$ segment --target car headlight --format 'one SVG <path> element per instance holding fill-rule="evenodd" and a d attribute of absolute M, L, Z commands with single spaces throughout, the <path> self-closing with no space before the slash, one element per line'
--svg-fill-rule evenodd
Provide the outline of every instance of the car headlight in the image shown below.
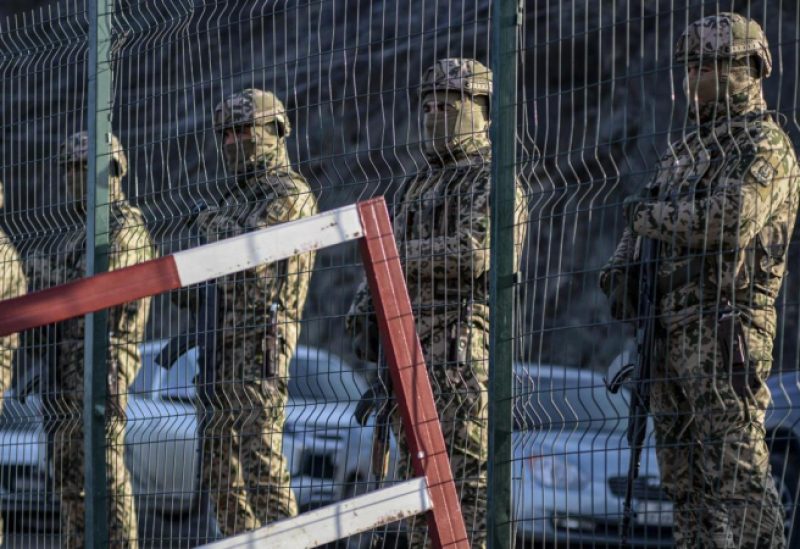
<path fill-rule="evenodd" d="M 562 456 L 533 456 L 529 458 L 528 463 L 532 475 L 535 481 L 547 488 L 551 488 L 575 490 L 581 489 L 586 483 L 586 479 L 581 470 L 580 466 L 574 458 Z"/>

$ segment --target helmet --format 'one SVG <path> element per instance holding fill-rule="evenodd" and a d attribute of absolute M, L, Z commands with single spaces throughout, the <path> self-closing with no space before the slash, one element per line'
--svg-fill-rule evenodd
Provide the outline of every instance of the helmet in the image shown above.
<path fill-rule="evenodd" d="M 60 147 L 59 160 L 59 164 L 65 164 L 81 162 L 85 162 L 88 158 L 89 144 L 88 134 L 85 130 L 71 135 L 65 141 Z M 110 147 L 111 159 L 115 164 L 116 176 L 123 177 L 127 172 L 127 159 L 119 140 L 113 133 L 110 137 Z"/>
<path fill-rule="evenodd" d="M 771 74 L 772 61 L 766 36 L 758 23 L 735 13 L 723 12 L 716 15 L 706 17 L 691 23 L 678 40 L 675 49 L 675 58 L 677 62 L 695 61 L 700 59 L 733 58 L 733 59 L 756 55 L 761 63 L 761 75 L 766 78 Z"/>
<path fill-rule="evenodd" d="M 492 90 L 492 71 L 477 60 L 466 58 L 445 58 L 437 61 L 428 69 L 423 77 L 420 87 L 420 95 L 435 90 L 454 90 L 464 92 L 473 95 L 491 96 Z"/>
<path fill-rule="evenodd" d="M 265 125 L 272 122 L 277 122 L 282 136 L 288 136 L 291 132 L 291 126 L 284 105 L 272 92 L 255 89 L 246 89 L 228 97 L 217 105 L 214 111 L 213 120 L 215 130 L 221 132 L 230 127 L 250 125 Z"/>

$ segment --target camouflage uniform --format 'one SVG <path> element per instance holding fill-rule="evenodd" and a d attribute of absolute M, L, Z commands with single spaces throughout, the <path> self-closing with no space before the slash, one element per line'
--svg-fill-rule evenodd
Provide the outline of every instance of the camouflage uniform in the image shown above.
<path fill-rule="evenodd" d="M 84 548 L 84 481 L 83 412 L 84 318 L 80 317 L 46 328 L 33 329 L 27 335 L 34 343 L 34 350 L 47 360 L 45 353 L 52 347 L 51 375 L 56 386 L 45 385 L 45 423 L 53 439 L 55 483 L 61 502 L 61 532 L 64 547 Z M 111 547 L 137 548 L 137 523 L 130 475 L 124 463 L 124 435 L 127 391 L 141 364 L 138 346 L 143 340 L 150 302 L 149 297 L 109 309 L 108 391 L 106 426 L 106 455 L 109 502 L 109 534 Z M 88 135 L 80 131 L 67 139 L 61 149 L 60 163 L 64 166 L 83 166 L 75 171 L 67 170 L 66 186 L 73 208 L 65 217 L 71 220 L 59 234 L 49 235 L 48 245 L 35 248 L 25 255 L 25 264 L 32 292 L 82 278 L 86 275 L 85 186 L 85 164 L 88 153 Z M 113 158 L 110 166 L 109 187 L 111 202 L 109 271 L 131 266 L 154 258 L 153 246 L 141 212 L 127 203 L 120 182 L 127 169 L 127 160 L 117 139 L 113 136 L 111 146 Z"/>
<path fill-rule="evenodd" d="M 23 295 L 26 291 L 27 284 L 19 254 L 8 236 L 0 229 L 0 256 L 2 284 L 0 288 L 0 301 Z M 4 394 L 9 387 L 12 376 L 12 365 L 16 351 L 19 345 L 19 334 L 15 333 L 10 335 L 0 337 L 0 394 Z M 4 201 L 4 191 L 2 182 L 0 182 L 0 209 L 2 209 Z M 3 541 L 3 525 L 2 516 L 0 516 L 0 545 Z M 0 411 L 2 411 L 4 399 L 0 397 Z"/>
<path fill-rule="evenodd" d="M 448 110 L 443 118 L 427 112 L 424 119 L 429 168 L 406 183 L 400 200 L 394 204 L 394 232 L 405 270 L 408 289 L 447 447 L 450 451 L 451 465 L 472 547 L 484 547 L 486 543 L 486 491 L 488 452 L 487 417 L 488 407 L 489 308 L 490 154 L 488 106 L 491 92 L 491 71 L 478 62 L 468 59 L 442 59 L 427 71 L 420 91 L 424 99 L 445 100 Z M 363 359 L 376 361 L 377 332 L 373 306 L 366 283 L 361 284 L 348 314 L 347 328 L 354 341 L 355 352 Z M 413 476 L 404 434 L 400 428 L 399 413 L 395 412 L 394 423 L 400 450 L 398 472 L 403 479 Z M 517 185 L 516 237 L 518 245 L 522 242 L 527 216 L 522 188 Z M 424 517 L 419 516 L 411 524 L 410 547 L 424 547 L 427 531 Z"/>
<path fill-rule="evenodd" d="M 297 345 L 302 311 L 307 294 L 315 254 L 304 253 L 276 263 L 267 264 L 223 277 L 216 282 L 219 315 L 215 358 L 206 381 L 210 386 L 200 410 L 204 429 L 202 480 L 215 504 L 219 526 L 226 536 L 259 527 L 269 522 L 296 515 L 297 507 L 285 458 L 282 453 L 282 440 L 288 385 L 289 363 Z M 231 172 L 236 174 L 236 183 L 226 194 L 219 206 L 203 211 L 195 222 L 201 240 L 210 242 L 317 214 L 316 200 L 304 178 L 291 169 L 285 143 L 291 127 L 283 105 L 272 93 L 254 89 L 246 89 L 225 99 L 214 111 L 214 126 L 222 135 L 227 128 L 248 127 L 252 136 L 223 146 L 224 157 Z"/>
<path fill-rule="evenodd" d="M 761 91 L 761 78 L 768 76 L 772 65 L 766 40 L 758 24 L 737 14 L 723 13 L 692 23 L 677 44 L 676 59 L 682 63 L 715 62 L 719 70 L 710 76 L 720 91 L 716 100 L 699 101 L 701 80 L 684 84 L 690 99 L 690 114 L 700 125 L 672 146 L 659 162 L 655 177 L 641 197 L 625 200 L 629 226 L 601 278 L 601 286 L 611 296 L 616 317 L 629 320 L 634 310 L 641 238 L 655 239 L 659 244 L 657 312 L 664 334 L 658 342 L 666 359 L 652 366 L 651 411 L 654 417 L 662 485 L 674 503 L 675 539 L 677 547 L 740 548 L 783 547 L 783 511 L 769 467 L 769 451 L 765 442 L 764 413 L 771 397 L 766 384 L 771 367 L 776 324 L 775 302 L 786 267 L 786 256 L 798 206 L 798 166 L 790 139 L 767 112 Z M 733 360 L 731 343 L 736 332 L 722 321 L 732 316 L 739 320 L 747 351 L 744 361 Z"/>

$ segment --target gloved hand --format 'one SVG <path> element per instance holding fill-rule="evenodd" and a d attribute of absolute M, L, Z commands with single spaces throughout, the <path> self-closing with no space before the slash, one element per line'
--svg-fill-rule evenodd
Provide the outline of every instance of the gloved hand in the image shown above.
<path fill-rule="evenodd" d="M 614 269 L 602 274 L 601 285 L 609 300 L 611 316 L 617 320 L 623 321 L 631 319 L 635 317 L 637 306 L 636 298 L 637 292 L 635 285 L 637 278 L 636 276 L 630 276 L 626 277 L 624 271 L 617 269 Z"/>
<path fill-rule="evenodd" d="M 352 340 L 352 345 L 354 353 L 359 359 L 368 362 L 378 362 L 380 343 L 380 337 L 377 322 L 369 318 L 363 318 L 354 323 L 358 328 L 354 330 L 355 334 Z"/>
<path fill-rule="evenodd" d="M 623 202 L 623 207 L 626 223 L 632 230 L 640 206 L 645 202 L 658 199 L 659 193 L 659 189 L 657 186 L 645 185 L 640 188 L 638 193 L 626 197 Z"/>
<path fill-rule="evenodd" d="M 639 207 L 645 199 L 640 195 L 632 195 L 625 198 L 623 202 L 624 217 L 627 225 L 632 229 L 637 216 Z"/>
<path fill-rule="evenodd" d="M 388 388 L 382 380 L 378 378 L 370 387 L 367 391 L 362 394 L 354 412 L 355 420 L 362 426 L 366 425 L 370 414 L 374 411 L 378 414 L 388 403 Z"/>

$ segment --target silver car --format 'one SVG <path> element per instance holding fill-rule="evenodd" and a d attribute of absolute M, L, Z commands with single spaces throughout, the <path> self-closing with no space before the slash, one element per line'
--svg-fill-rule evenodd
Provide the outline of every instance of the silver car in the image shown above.
<path fill-rule="evenodd" d="M 183 354 L 167 370 L 158 366 L 155 360 L 166 341 L 154 341 L 142 344 L 142 367 L 130 389 L 127 410 L 126 461 L 132 476 L 139 511 L 140 529 L 163 535 L 167 530 L 185 539 L 189 536 L 215 537 L 216 528 L 205 497 L 200 493 L 198 478 L 199 457 L 195 381 L 198 371 L 199 350 L 195 347 Z M 370 452 L 373 426 L 359 426 L 352 416 L 360 395 L 368 388 L 365 381 L 342 359 L 321 349 L 299 346 L 290 367 L 289 397 L 282 449 L 291 468 L 293 489 L 302 510 L 324 505 L 370 488 Z M 53 492 L 41 400 L 35 389 L 22 401 L 19 396 L 19 385 L 38 385 L 34 380 L 20 380 L 4 396 L 4 409 L 0 419 L 0 507 L 6 517 L 25 528 L 48 529 L 57 525 L 58 504 Z"/>
<path fill-rule="evenodd" d="M 356 423 L 353 413 L 361 394 L 367 389 L 366 382 L 341 358 L 318 348 L 298 346 L 290 366 L 289 399 L 287 403 L 283 442 L 283 452 L 287 459 L 292 477 L 291 483 L 301 511 L 334 502 L 368 488 L 370 481 L 370 452 L 373 428 L 369 425 L 362 427 Z M 160 345 L 143 348 L 143 367 L 140 376 L 151 390 L 140 393 L 130 400 L 126 441 L 127 459 L 134 477 L 135 489 L 143 505 L 173 512 L 191 508 L 199 492 L 197 487 L 198 443 L 195 381 L 198 371 L 198 348 L 192 348 L 167 369 L 158 368 L 153 359 L 160 350 Z M 147 382 L 147 371 L 152 371 L 152 382 Z"/>
<path fill-rule="evenodd" d="M 626 438 L 629 394 L 626 389 L 615 395 L 608 392 L 599 374 L 574 368 L 556 366 L 517 364 L 515 368 L 516 386 L 514 448 L 514 511 L 517 536 L 525 547 L 534 542 L 581 544 L 618 544 L 620 539 L 619 527 L 626 487 L 630 451 Z M 634 535 L 629 541 L 635 547 L 672 546 L 672 505 L 661 490 L 651 422 L 648 422 L 648 434 L 641 460 L 640 474 L 633 487 Z"/>

